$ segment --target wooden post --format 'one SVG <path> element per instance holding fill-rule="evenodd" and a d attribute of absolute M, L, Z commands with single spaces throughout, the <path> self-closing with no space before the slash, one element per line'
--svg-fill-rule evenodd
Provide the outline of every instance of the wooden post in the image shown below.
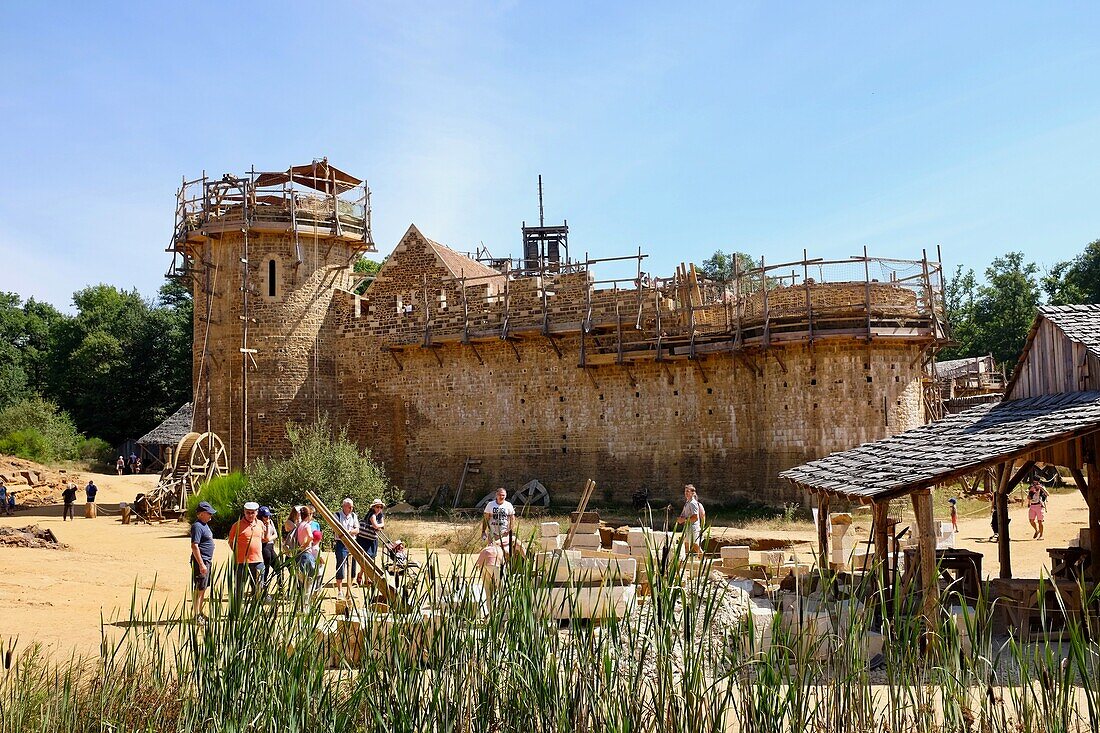
<path fill-rule="evenodd" d="M 763 255 L 761 261 L 762 294 L 763 304 L 763 345 L 765 349 L 770 348 L 770 316 L 767 281 L 765 262 Z"/>
<path fill-rule="evenodd" d="M 921 570 L 920 574 L 923 599 L 922 614 L 928 627 L 932 628 L 938 616 L 939 602 L 939 592 L 936 556 L 936 543 L 931 494 L 930 489 L 922 489 L 913 492 L 911 496 L 917 523 Z"/>
<path fill-rule="evenodd" d="M 874 530 L 874 538 L 875 560 L 881 578 L 880 590 L 885 591 L 889 586 L 891 577 L 889 555 L 889 545 L 890 537 L 888 531 L 889 500 L 872 503 Z"/>
<path fill-rule="evenodd" d="M 819 571 L 823 573 L 829 568 L 828 559 L 829 519 L 829 511 L 830 497 L 824 493 L 818 494 L 818 520 L 817 524 L 818 544 L 818 555 Z"/>
<path fill-rule="evenodd" d="M 1091 547 L 1089 573 L 1091 579 L 1095 582 L 1100 582 L 1100 561 L 1093 561 L 1092 558 L 1100 558 L 1100 510 L 1100 478 L 1096 464 L 1087 464 L 1083 467 L 1084 471 L 1071 467 L 1070 471 L 1078 487 L 1086 501 L 1088 509 L 1088 526 Z M 1083 475 L 1086 470 L 1088 475 Z"/>
<path fill-rule="evenodd" d="M 998 558 L 1000 569 L 999 577 L 1003 579 L 1012 579 L 1008 500 L 1007 490 L 1011 472 L 1011 464 L 1001 464 L 997 477 L 997 485 L 994 495 L 998 520 Z"/>
<path fill-rule="evenodd" d="M 807 316 L 808 342 L 812 350 L 814 343 L 813 318 L 812 300 L 810 286 L 808 282 L 808 266 L 807 262 L 808 256 L 807 250 L 804 247 L 803 268 L 803 279 Z"/>
<path fill-rule="evenodd" d="M 867 247 L 863 247 L 863 259 L 865 271 L 865 299 L 866 321 L 866 339 L 869 344 L 872 339 L 871 314 L 871 287 L 869 269 L 869 261 Z"/>

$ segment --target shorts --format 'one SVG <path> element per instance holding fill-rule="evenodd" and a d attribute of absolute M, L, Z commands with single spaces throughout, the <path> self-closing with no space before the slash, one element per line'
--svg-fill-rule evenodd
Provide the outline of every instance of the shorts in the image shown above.
<path fill-rule="evenodd" d="M 316 558 L 310 551 L 304 551 L 297 557 L 297 566 L 300 571 L 307 576 L 311 577 L 316 574 L 317 566 Z"/>
<path fill-rule="evenodd" d="M 191 563 L 192 569 L 192 588 L 197 591 L 206 590 L 210 584 L 210 576 L 212 568 L 212 559 L 208 559 L 204 558 L 204 562 L 207 568 L 207 574 L 200 573 L 198 566 L 193 559 Z"/>
<path fill-rule="evenodd" d="M 1042 504 L 1033 504 L 1029 506 L 1028 515 L 1029 521 L 1038 521 L 1040 522 L 1045 521 L 1045 510 Z"/>

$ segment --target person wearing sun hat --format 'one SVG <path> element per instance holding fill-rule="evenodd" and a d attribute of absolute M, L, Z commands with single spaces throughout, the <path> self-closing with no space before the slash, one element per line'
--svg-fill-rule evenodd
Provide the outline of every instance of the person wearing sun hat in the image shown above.
<path fill-rule="evenodd" d="M 234 563 L 233 581 L 234 585 L 234 599 L 239 602 L 242 596 L 245 580 L 249 580 L 255 597 L 260 597 L 257 591 L 264 566 L 263 557 L 263 543 L 267 529 L 258 517 L 260 506 L 255 502 L 245 502 L 243 517 L 232 526 L 227 539 L 230 547 L 233 551 Z"/>
<path fill-rule="evenodd" d="M 384 516 L 383 512 L 385 505 L 381 499 L 375 499 L 372 503 L 369 511 L 360 521 L 359 532 L 356 539 L 365 554 L 373 560 L 377 555 L 378 532 L 384 528 Z M 356 582 L 364 583 L 363 573 L 362 569 Z"/>
<path fill-rule="evenodd" d="M 196 620 L 205 620 L 203 609 L 206 592 L 209 586 L 214 552 L 214 537 L 209 525 L 210 520 L 217 512 L 208 502 L 202 501 L 197 505 L 196 520 L 190 528 L 193 601 L 193 615 Z"/>

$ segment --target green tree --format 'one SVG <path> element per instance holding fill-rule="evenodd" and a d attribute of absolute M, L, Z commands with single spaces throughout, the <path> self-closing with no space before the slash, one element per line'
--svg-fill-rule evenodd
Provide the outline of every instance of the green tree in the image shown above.
<path fill-rule="evenodd" d="M 700 267 L 701 271 L 707 278 L 721 283 L 728 284 L 733 282 L 735 273 L 735 262 L 737 272 L 742 273 L 752 269 L 760 267 L 760 263 L 747 254 L 742 252 L 726 253 L 718 249 L 712 256 L 704 260 Z"/>
<path fill-rule="evenodd" d="M 7 448 L 0 448 L 0 452 L 12 452 L 34 460 L 46 461 L 75 459 L 83 442 L 70 416 L 54 404 L 38 398 L 33 398 L 14 403 L 0 411 L 0 439 Z M 12 446 L 24 445 L 35 452 L 29 455 Z"/>
<path fill-rule="evenodd" d="M 985 283 L 978 288 L 978 294 L 974 304 L 974 338 L 969 356 L 991 353 L 996 361 L 1011 368 L 1020 354 L 1039 302 L 1038 267 L 1033 263 L 1026 263 L 1022 252 L 1011 252 L 994 260 L 985 272 Z"/>
<path fill-rule="evenodd" d="M 373 275 L 378 273 L 386 259 L 385 257 L 381 262 L 369 259 L 362 256 L 354 263 L 354 272 L 364 274 Z"/>
<path fill-rule="evenodd" d="M 1042 285 L 1050 303 L 1055 305 L 1072 304 L 1100 304 L 1100 238 L 1087 245 L 1082 253 L 1072 260 L 1057 263 L 1043 279 Z"/>
<path fill-rule="evenodd" d="M 49 394 L 45 378 L 50 352 L 51 327 L 64 317 L 50 305 L 30 299 L 24 304 L 16 293 L 0 293 L 0 408 L 36 394 Z"/>
<path fill-rule="evenodd" d="M 952 277 L 945 283 L 944 294 L 945 316 L 951 330 L 951 335 L 957 345 L 941 352 L 940 360 L 959 358 L 974 355 L 976 336 L 975 306 L 977 297 L 977 284 L 973 269 L 964 270 L 963 266 L 959 264 Z"/>

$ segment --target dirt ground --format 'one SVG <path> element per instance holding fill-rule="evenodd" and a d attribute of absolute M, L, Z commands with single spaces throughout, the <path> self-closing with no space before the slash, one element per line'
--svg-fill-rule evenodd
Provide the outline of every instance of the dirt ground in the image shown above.
<path fill-rule="evenodd" d="M 18 527 L 34 524 L 53 531 L 59 542 L 69 545 L 69 550 L 0 547 L 0 639 L 18 636 L 20 647 L 36 641 L 59 653 L 96 654 L 101 638 L 101 619 L 108 624 L 127 616 L 135 590 L 140 600 L 176 607 L 188 598 L 189 579 L 187 525 L 179 523 L 121 525 L 117 502 L 132 501 L 136 494 L 155 486 L 156 476 L 84 474 L 98 484 L 100 516 L 92 521 L 83 517 L 83 503 L 78 504 L 76 521 L 61 522 L 61 505 L 19 509 L 14 517 L 0 516 L 0 525 Z M 1034 577 L 1050 566 L 1046 548 L 1066 546 L 1087 522 L 1087 508 L 1078 491 L 1054 494 L 1050 497 L 1046 538 L 1032 541 L 1025 506 L 1012 506 L 1013 570 L 1016 577 Z M 991 542 L 988 515 L 962 516 L 957 545 L 984 553 L 983 574 L 995 576 L 998 572 L 996 545 Z M 726 530 L 730 537 L 785 537 L 806 542 L 813 541 L 813 530 L 809 526 L 785 531 L 749 527 Z M 404 518 L 400 522 L 414 535 L 419 523 L 423 533 L 437 532 L 441 523 Z M 225 541 L 217 541 L 215 562 L 224 563 L 230 558 Z M 870 524 L 861 520 L 854 531 L 867 535 Z M 461 530 L 458 525 L 446 525 L 445 533 Z"/>

